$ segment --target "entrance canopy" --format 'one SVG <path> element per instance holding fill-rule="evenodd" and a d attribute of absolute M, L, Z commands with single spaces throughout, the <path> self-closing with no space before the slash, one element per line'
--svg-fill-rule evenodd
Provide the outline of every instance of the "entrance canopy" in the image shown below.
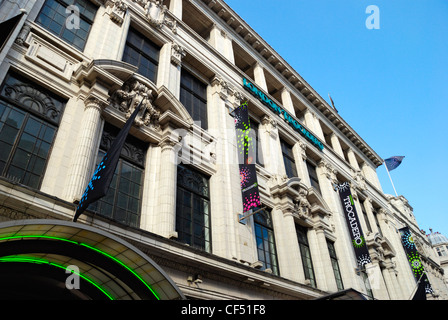
<path fill-rule="evenodd" d="M 184 295 L 164 271 L 149 257 L 131 244 L 116 236 L 94 227 L 68 221 L 46 220 L 17 220 L 0 223 L 0 299 L 62 299 L 149 300 L 162 300 L 185 299 Z"/>

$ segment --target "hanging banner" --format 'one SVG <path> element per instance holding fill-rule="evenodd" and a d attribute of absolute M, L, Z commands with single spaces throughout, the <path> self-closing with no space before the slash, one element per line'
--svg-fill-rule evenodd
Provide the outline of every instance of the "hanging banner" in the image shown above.
<path fill-rule="evenodd" d="M 399 229 L 400 234 L 402 243 L 409 263 L 414 276 L 418 283 L 419 280 L 425 284 L 425 293 L 432 293 L 433 291 L 423 267 L 422 261 L 420 255 L 417 250 L 411 233 L 409 227 L 406 227 Z"/>
<path fill-rule="evenodd" d="M 359 267 L 364 267 L 367 263 L 371 263 L 371 259 L 368 250 L 361 226 L 354 203 L 351 192 L 348 182 L 344 183 L 336 186 L 335 188 L 338 192 L 340 197 L 346 220 L 349 229 L 353 247 L 355 252 L 356 259 Z"/>
<path fill-rule="evenodd" d="M 254 142 L 250 134 L 250 121 L 248 113 L 248 108 L 247 101 L 233 111 L 235 122 L 238 158 L 243 204 L 243 211 L 247 212 L 253 208 L 261 206 L 260 198 L 255 165 L 256 156 Z"/>

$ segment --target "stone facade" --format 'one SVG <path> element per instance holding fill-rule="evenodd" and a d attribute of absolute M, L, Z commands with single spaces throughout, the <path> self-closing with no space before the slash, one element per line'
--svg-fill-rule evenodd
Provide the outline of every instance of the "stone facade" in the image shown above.
<path fill-rule="evenodd" d="M 376 172 L 383 160 L 299 75 L 222 0 L 116 0 L 92 0 L 96 10 L 83 51 L 78 49 L 37 21 L 47 0 L 17 1 L 27 10 L 1 51 L 0 83 L 10 74 L 19 74 L 65 100 L 65 105 L 38 189 L 13 181 L 4 174 L 0 180 L 0 219 L 5 220 L 51 218 L 70 220 L 94 169 L 105 122 L 121 128 L 139 102 L 145 98 L 143 107 L 129 135 L 146 144 L 138 225 L 126 225 L 106 216 L 88 211 L 78 221 L 113 233 L 129 241 L 156 261 L 174 281 L 187 297 L 203 299 L 312 299 L 350 288 L 377 299 L 407 299 L 412 296 L 416 284 L 402 246 L 398 229 L 408 226 L 412 231 L 434 291 L 429 299 L 448 299 L 447 280 L 426 237 L 421 233 L 407 199 L 383 194 Z M 255 214 L 239 222 L 242 205 L 234 125 L 231 111 L 245 101 L 249 102 L 250 116 L 258 125 L 257 141 L 264 162 L 256 167 L 262 203 L 269 211 L 269 224 L 273 232 L 278 274 L 271 268 L 263 268 L 257 240 Z M 179 162 L 188 165 L 209 178 L 208 194 L 210 221 L 210 247 L 207 251 L 182 243 L 176 222 L 179 203 L 178 186 Z M 364 270 L 358 269 L 339 197 L 333 185 L 349 181 L 372 261 Z M 159 48 L 154 79 L 148 79 L 131 63 L 124 62 L 122 58 L 128 47 L 127 38 L 129 28 L 136 29 Z M 207 130 L 182 103 L 182 76 L 185 69 L 205 85 Z M 324 144 L 324 149 L 320 150 L 243 87 L 243 78 L 248 79 Z M 281 141 L 290 144 L 297 177 L 287 177 Z M 1 17 L 3 22 L 20 12 L 7 1 L 0 4 Z M 299 244 L 297 226 L 306 227 L 306 243 Z M 313 276 L 305 271 L 308 261 L 312 261 Z M 304 252 L 303 245 L 309 248 L 309 257 Z M 334 246 L 334 257 L 329 244 Z"/>

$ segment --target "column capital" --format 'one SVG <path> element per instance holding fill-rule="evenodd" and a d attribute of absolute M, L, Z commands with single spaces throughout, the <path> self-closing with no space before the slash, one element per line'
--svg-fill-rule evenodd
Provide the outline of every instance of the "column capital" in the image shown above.
<path fill-rule="evenodd" d="M 318 168 L 321 168 L 323 174 L 331 181 L 336 184 L 337 180 L 336 176 L 338 172 L 332 165 L 324 160 L 320 160 L 318 163 Z"/>
<path fill-rule="evenodd" d="M 180 67 L 181 65 L 182 59 L 186 56 L 186 52 L 185 48 L 174 42 L 171 45 L 171 63 L 177 67 Z"/>
<path fill-rule="evenodd" d="M 107 107 L 108 103 L 99 98 L 93 95 L 90 95 L 84 100 L 85 110 L 89 108 L 95 108 L 100 112 Z"/>

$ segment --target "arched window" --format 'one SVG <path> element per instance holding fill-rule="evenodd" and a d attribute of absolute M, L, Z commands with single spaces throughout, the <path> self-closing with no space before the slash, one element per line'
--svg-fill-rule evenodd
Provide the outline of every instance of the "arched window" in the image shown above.
<path fill-rule="evenodd" d="M 43 88 L 33 84 L 28 80 L 17 75 L 8 74 L 1 88 L 0 101 L 0 174 L 10 180 L 38 189 L 43 178 L 48 158 L 65 105 L 62 99 L 54 95 Z"/>

